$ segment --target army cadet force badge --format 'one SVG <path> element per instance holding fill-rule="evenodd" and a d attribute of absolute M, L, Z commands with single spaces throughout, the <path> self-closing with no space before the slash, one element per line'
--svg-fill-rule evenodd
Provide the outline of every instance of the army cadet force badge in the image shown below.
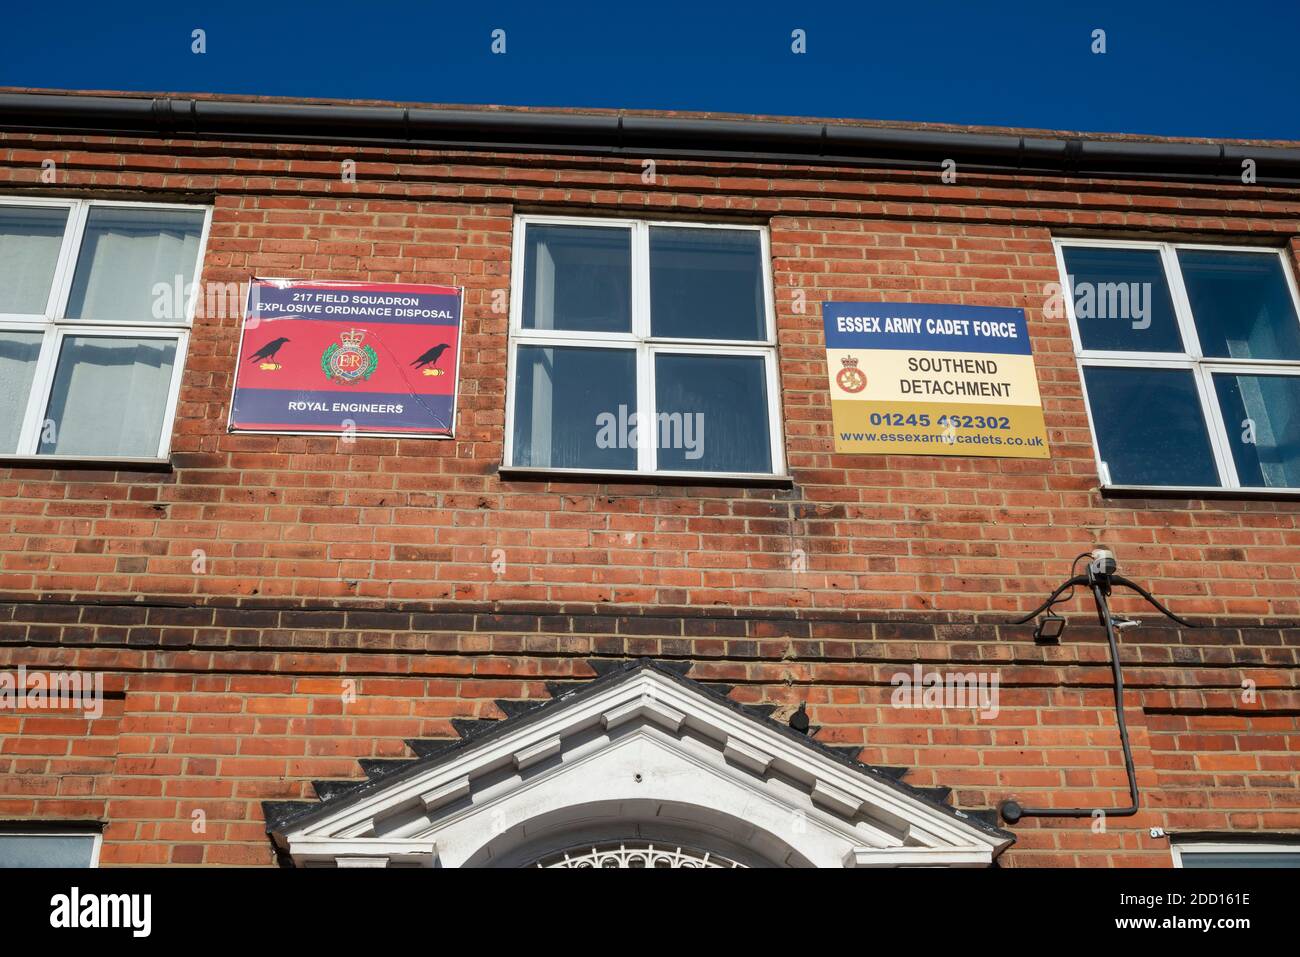
<path fill-rule="evenodd" d="M 844 356 L 841 361 L 843 366 L 836 376 L 836 381 L 840 388 L 849 393 L 856 393 L 862 391 L 867 386 L 867 377 L 858 369 L 859 362 L 858 358 L 853 356 Z"/>

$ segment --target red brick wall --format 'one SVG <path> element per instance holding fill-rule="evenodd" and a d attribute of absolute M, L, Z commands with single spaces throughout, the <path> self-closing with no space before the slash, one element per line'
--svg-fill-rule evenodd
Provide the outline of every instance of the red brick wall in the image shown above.
<path fill-rule="evenodd" d="M 492 698 L 539 697 L 543 677 L 587 677 L 587 657 L 653 654 L 699 661 L 691 675 L 735 683 L 734 698 L 787 705 L 806 698 L 824 740 L 864 746 L 864 761 L 912 766 L 911 783 L 952 785 L 960 807 L 988 807 L 1010 794 L 1060 803 L 1122 803 L 1124 791 L 1103 649 L 1095 634 L 1049 652 L 992 622 L 1038 603 L 1081 550 L 1103 540 L 1117 549 L 1125 570 L 1188 615 L 1214 616 L 1221 629 L 1126 638 L 1132 730 L 1148 811 L 1094 835 L 1086 822 L 1026 823 L 1007 863 L 1168 864 L 1167 846 L 1144 829 L 1300 829 L 1296 670 L 1300 609 L 1300 505 L 1292 501 L 1103 499 L 1065 321 L 1044 316 L 1045 285 L 1057 280 L 1049 238 L 1060 231 L 1286 245 L 1300 255 L 1300 193 L 1264 188 L 963 175 L 949 186 L 933 174 L 658 162 L 656 183 L 643 184 L 641 160 L 517 157 L 10 134 L 0 135 L 0 193 L 208 201 L 216 208 L 202 279 L 241 283 L 252 275 L 454 283 L 467 287 L 457 438 L 451 442 L 230 435 L 225 432 L 240 317 L 201 316 L 186 361 L 170 471 L 162 473 L 0 468 L 0 664 L 104 669 L 124 694 L 85 737 L 78 721 L 0 712 L 0 817 L 106 817 L 105 863 L 270 863 L 258 801 L 311 795 L 311 777 L 357 776 L 356 758 L 403 755 L 403 737 L 448 735 L 450 716 L 498 716 Z M 493 291 L 509 289 L 512 214 L 541 209 L 591 215 L 691 216 L 770 223 L 790 490 L 501 481 L 507 315 L 493 310 Z M 833 454 L 819 302 L 887 298 L 1026 308 L 1049 432 L 1050 461 Z M 919 659 L 1000 668 L 1005 696 L 1000 718 L 889 709 L 889 674 Z M 422 611 L 504 616 L 473 625 L 420 623 Z M 328 609 L 361 609 L 408 616 L 406 626 L 381 625 Z M 359 707 L 342 708 L 336 686 L 343 675 L 360 681 Z M 1264 687 L 1255 717 L 1236 693 L 1245 677 Z M 38 182 L 45 158 L 57 161 L 58 185 Z M 357 160 L 357 184 L 339 179 L 341 159 Z M 205 810 L 207 832 L 192 833 L 192 811 Z M 207 572 L 192 573 L 193 550 L 207 553 Z M 491 569 L 494 548 L 507 556 L 503 575 Z M 790 569 L 796 549 L 807 555 L 807 572 Z M 514 613 L 543 615 L 528 631 Z M 705 611 L 721 624 L 690 626 Z"/>
<path fill-rule="evenodd" d="M 467 287 L 458 438 L 452 442 L 364 439 L 349 448 L 332 439 L 225 434 L 239 316 L 200 318 L 187 362 L 169 475 L 78 473 L 26 467 L 0 470 L 4 514 L 0 592 L 194 596 L 247 595 L 303 597 L 977 611 L 1022 607 L 1065 573 L 1070 558 L 1099 539 L 1115 545 L 1128 571 L 1194 614 L 1300 616 L 1298 507 L 1292 502 L 1102 500 L 1065 320 L 1044 318 L 1045 285 L 1057 280 L 1049 241 L 1053 229 L 1100 229 L 1296 245 L 1300 198 L 1255 187 L 1182 187 L 1048 182 L 942 185 L 936 175 L 787 172 L 728 176 L 717 168 L 658 166 L 659 185 L 646 188 L 638 162 L 449 161 L 429 154 L 374 162 L 359 156 L 356 184 L 344 183 L 324 150 L 147 144 L 68 154 L 65 144 L 9 136 L 0 183 L 5 192 L 115 196 L 162 193 L 215 202 L 204 280 L 241 283 L 252 275 L 452 282 Z M 493 290 L 508 290 L 512 210 L 544 203 L 568 210 L 770 219 L 791 492 L 499 481 L 505 396 L 506 314 L 492 311 Z M 1046 409 L 1052 458 L 1048 461 L 914 456 L 836 456 L 831 449 L 819 301 L 894 298 L 1025 307 Z M 39 184 L 40 161 L 48 156 L 61 165 L 60 189 Z M 499 578 L 489 568 L 494 548 L 506 553 L 507 569 Z M 206 575 L 191 573 L 194 548 L 211 558 Z M 807 573 L 789 572 L 795 548 L 807 554 Z"/>
<path fill-rule="evenodd" d="M 82 614 L 80 629 L 29 631 L 26 643 L 0 647 L 0 670 L 58 668 L 108 672 L 111 696 L 98 722 L 32 709 L 0 716 L 0 819 L 106 819 L 104 864 L 272 864 L 260 801 L 313 799 L 313 779 L 360 779 L 362 758 L 410 758 L 406 738 L 455 738 L 452 718 L 501 719 L 498 699 L 545 699 L 548 683 L 591 679 L 590 659 L 643 655 L 694 660 L 690 677 L 731 686 L 730 697 L 743 703 L 777 705 L 779 718 L 805 699 L 820 741 L 861 747 L 860 761 L 908 769 L 908 784 L 952 788 L 951 803 L 965 809 L 994 808 L 1007 797 L 1054 807 L 1120 806 L 1128 801 L 1103 644 L 1083 625 L 1062 648 L 1044 653 L 1023 629 L 939 627 L 925 634 L 921 625 L 824 623 L 805 632 L 833 637 L 735 639 L 668 637 L 671 621 L 632 622 L 639 635 L 594 634 L 600 623 L 580 618 L 473 622 L 415 620 L 410 631 L 392 631 L 395 621 L 359 618 L 320 628 L 287 629 L 296 613 L 259 610 L 257 632 L 178 624 L 186 610 L 127 607 Z M 1003 865 L 1169 866 L 1168 840 L 1149 836 L 1152 826 L 1168 831 L 1300 831 L 1300 695 L 1294 690 L 1294 652 L 1277 629 L 1215 629 L 1205 635 L 1153 629 L 1126 643 L 1127 716 L 1142 797 L 1139 816 L 1104 821 L 1025 819 Z M 999 713 L 991 718 L 970 710 L 893 708 L 891 678 L 919 660 L 927 670 L 961 669 L 999 676 Z M 680 631 L 726 631 L 725 621 L 686 623 Z M 1256 702 L 1243 703 L 1241 689 L 1247 679 L 1260 686 Z M 799 623 L 769 622 L 768 632 L 799 632 Z M 157 635 L 123 623 L 153 619 Z M 116 618 L 115 625 L 84 625 L 89 617 Z M 15 616 L 39 620 L 38 604 Z"/>

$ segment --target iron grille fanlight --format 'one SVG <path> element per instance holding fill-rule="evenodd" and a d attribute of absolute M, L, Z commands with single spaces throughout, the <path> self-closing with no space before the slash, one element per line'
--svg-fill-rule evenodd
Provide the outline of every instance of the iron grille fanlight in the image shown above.
<path fill-rule="evenodd" d="M 577 847 L 564 851 L 551 854 L 537 861 L 533 866 L 540 868 L 656 869 L 677 868 L 745 868 L 742 864 L 714 853 L 678 846 L 665 847 L 646 842 L 610 842 L 603 844 Z"/>

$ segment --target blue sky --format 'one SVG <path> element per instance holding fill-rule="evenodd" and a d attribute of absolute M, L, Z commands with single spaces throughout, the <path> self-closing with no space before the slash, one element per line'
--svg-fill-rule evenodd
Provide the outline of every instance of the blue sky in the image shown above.
<path fill-rule="evenodd" d="M 678 109 L 924 121 L 1160 134 L 1300 139 L 1300 40 L 1300 4 L 1297 0 L 1144 2 L 959 2 L 955 0 L 713 3 L 677 0 L 609 0 L 599 3 L 346 2 L 193 4 L 150 0 L 121 4 L 15 0 L 6 5 L 0 36 L 0 86 L 266 94 L 454 103 Z M 206 30 L 207 53 L 191 53 L 191 30 Z M 806 30 L 807 53 L 791 53 L 791 31 Z M 492 30 L 506 30 L 506 54 L 490 52 Z M 1091 53 L 1093 29 L 1106 30 L 1106 54 Z"/>

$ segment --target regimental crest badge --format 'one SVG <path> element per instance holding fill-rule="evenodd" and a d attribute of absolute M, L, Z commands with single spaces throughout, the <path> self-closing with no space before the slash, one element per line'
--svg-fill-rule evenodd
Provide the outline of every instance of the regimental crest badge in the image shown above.
<path fill-rule="evenodd" d="M 853 356 L 844 356 L 841 360 L 843 366 L 836 376 L 836 381 L 840 388 L 846 392 L 853 393 L 861 392 L 867 386 L 867 379 L 864 373 L 858 369 L 859 359 Z"/>
<path fill-rule="evenodd" d="M 330 381 L 346 384 L 368 380 L 378 367 L 378 356 L 370 345 L 362 345 L 366 331 L 353 328 L 340 334 L 340 342 L 331 344 L 322 355 L 321 364 L 322 370 Z"/>

